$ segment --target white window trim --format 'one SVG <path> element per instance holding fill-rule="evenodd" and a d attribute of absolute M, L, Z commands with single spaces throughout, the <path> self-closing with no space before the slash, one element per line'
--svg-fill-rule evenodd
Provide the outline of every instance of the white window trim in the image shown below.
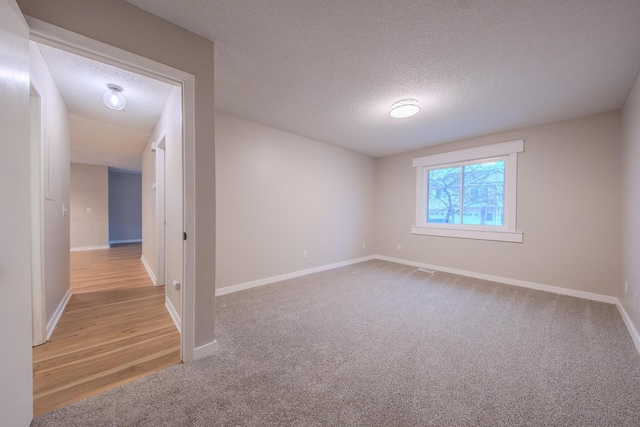
<path fill-rule="evenodd" d="M 413 165 L 416 169 L 416 221 L 411 230 L 412 234 L 486 240 L 522 243 L 523 239 L 523 233 L 516 230 L 516 200 L 517 178 L 517 154 L 524 151 L 524 140 L 517 140 L 508 142 L 414 158 Z M 425 176 L 429 169 L 468 162 L 491 159 L 498 157 L 505 160 L 505 217 L 503 226 L 493 226 L 427 223 L 425 220 L 426 199 L 424 193 L 426 181 Z"/>

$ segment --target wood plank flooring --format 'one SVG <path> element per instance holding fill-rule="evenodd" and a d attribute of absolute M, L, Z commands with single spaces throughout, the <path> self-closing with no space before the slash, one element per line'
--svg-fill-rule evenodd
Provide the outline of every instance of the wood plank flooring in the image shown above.
<path fill-rule="evenodd" d="M 71 252 L 71 286 L 73 294 L 50 340 L 46 343 L 33 349 L 34 394 L 34 415 L 37 416 L 57 408 L 180 362 L 180 336 L 165 307 L 164 287 L 154 287 L 140 259 L 141 244 L 130 244 L 103 250 Z"/>

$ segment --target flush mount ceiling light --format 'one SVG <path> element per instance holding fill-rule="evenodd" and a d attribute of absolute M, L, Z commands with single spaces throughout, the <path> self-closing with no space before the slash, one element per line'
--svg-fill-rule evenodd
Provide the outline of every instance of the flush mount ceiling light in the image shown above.
<path fill-rule="evenodd" d="M 418 113 L 420 109 L 420 104 L 418 100 L 410 98 L 400 100 L 392 104 L 389 111 L 390 116 L 396 118 L 404 118 L 412 116 Z"/>
<path fill-rule="evenodd" d="M 116 110 L 123 110 L 126 105 L 126 101 L 122 94 L 123 88 L 117 85 L 113 84 L 107 84 L 109 91 L 104 94 L 103 101 L 107 107 Z"/>

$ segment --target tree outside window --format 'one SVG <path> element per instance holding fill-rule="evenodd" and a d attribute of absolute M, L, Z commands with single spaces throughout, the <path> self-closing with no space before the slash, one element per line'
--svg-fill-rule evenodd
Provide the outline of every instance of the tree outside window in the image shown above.
<path fill-rule="evenodd" d="M 427 200 L 426 223 L 440 223 L 474 225 L 493 225 L 500 226 L 504 225 L 504 198 L 505 160 L 497 160 L 428 170 L 427 177 Z"/>

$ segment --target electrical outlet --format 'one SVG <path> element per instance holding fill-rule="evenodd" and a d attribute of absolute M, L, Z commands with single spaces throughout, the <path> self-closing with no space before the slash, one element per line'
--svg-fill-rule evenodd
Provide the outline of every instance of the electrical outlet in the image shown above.
<path fill-rule="evenodd" d="M 362 249 L 366 249 L 366 244 L 364 243 L 362 243 Z"/>
<path fill-rule="evenodd" d="M 304 251 L 303 252 L 303 258 L 307 258 L 307 254 L 308 255 L 306 250 Z"/>
<path fill-rule="evenodd" d="M 397 249 L 400 250 L 402 249 L 401 245 L 399 242 L 397 245 Z"/>
<path fill-rule="evenodd" d="M 90 207 L 87 207 L 86 209 L 86 213 L 91 213 L 91 211 L 92 211 Z"/>
<path fill-rule="evenodd" d="M 626 296 L 628 292 L 628 283 L 626 280 L 624 283 L 624 292 Z"/>

